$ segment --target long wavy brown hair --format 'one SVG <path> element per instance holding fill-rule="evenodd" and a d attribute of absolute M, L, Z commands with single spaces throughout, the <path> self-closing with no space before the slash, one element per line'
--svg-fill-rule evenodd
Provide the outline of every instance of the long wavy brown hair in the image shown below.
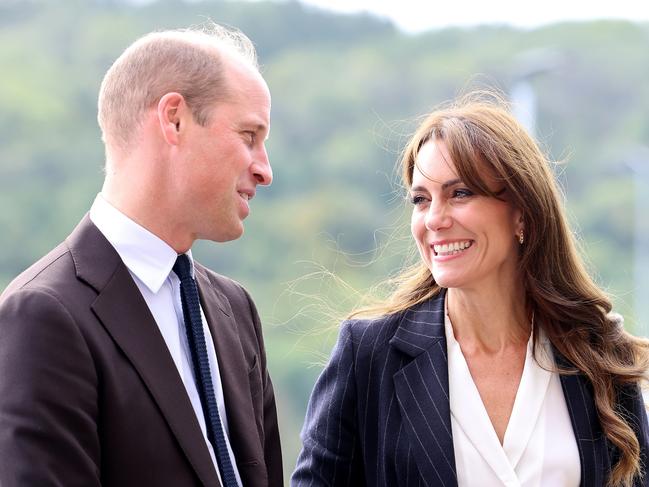
<path fill-rule="evenodd" d="M 551 163 L 538 146 L 511 114 L 507 103 L 495 93 L 474 92 L 427 116 L 416 131 L 405 148 L 401 159 L 403 183 L 410 189 L 416 159 L 420 148 L 429 140 L 444 141 L 459 177 L 476 194 L 499 197 L 490 190 L 484 176 L 487 172 L 506 188 L 509 201 L 522 212 L 525 231 L 525 242 L 520 251 L 520 268 L 529 312 L 534 314 L 534 337 L 542 328 L 554 347 L 575 368 L 556 368 L 561 374 L 582 373 L 588 378 L 593 388 L 595 402 L 603 432 L 619 453 L 608 480 L 610 486 L 631 486 L 634 480 L 644 475 L 639 442 L 631 423 L 619 411 L 617 397 L 625 386 L 638 387 L 645 380 L 649 363 L 649 341 L 629 334 L 611 312 L 611 301 L 590 277 L 580 256 L 562 206 L 562 196 L 551 168 Z M 352 316 L 382 315 L 400 312 L 437 294 L 441 289 L 424 263 L 420 261 L 390 281 L 394 289 L 388 299 L 353 312 Z"/>

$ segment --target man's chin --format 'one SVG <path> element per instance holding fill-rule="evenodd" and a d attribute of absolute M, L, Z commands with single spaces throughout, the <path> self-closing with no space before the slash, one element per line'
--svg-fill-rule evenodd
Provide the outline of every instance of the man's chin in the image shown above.
<path fill-rule="evenodd" d="M 242 223 L 237 226 L 233 226 L 227 229 L 217 229 L 217 231 L 213 232 L 209 235 L 205 236 L 204 239 L 219 243 L 223 243 L 235 240 L 241 237 L 244 233 L 244 228 Z"/>

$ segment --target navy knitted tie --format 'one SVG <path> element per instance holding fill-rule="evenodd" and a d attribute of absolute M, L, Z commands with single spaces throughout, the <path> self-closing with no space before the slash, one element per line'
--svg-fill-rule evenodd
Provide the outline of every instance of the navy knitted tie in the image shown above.
<path fill-rule="evenodd" d="M 188 256 L 183 254 L 178 256 L 172 269 L 180 279 L 180 291 L 185 325 L 191 356 L 207 429 L 208 438 L 214 449 L 221 476 L 223 487 L 238 487 L 228 451 L 215 396 L 210 370 L 200 308 L 198 290 L 195 282 L 191 275 L 191 264 Z"/>

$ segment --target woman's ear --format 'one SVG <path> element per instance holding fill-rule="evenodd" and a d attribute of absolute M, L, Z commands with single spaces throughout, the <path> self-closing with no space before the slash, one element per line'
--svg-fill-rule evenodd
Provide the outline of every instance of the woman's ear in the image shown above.
<path fill-rule="evenodd" d="M 515 212 L 515 237 L 518 241 L 521 246 L 524 242 L 525 236 L 525 226 L 523 216 L 521 211 L 518 208 Z"/>

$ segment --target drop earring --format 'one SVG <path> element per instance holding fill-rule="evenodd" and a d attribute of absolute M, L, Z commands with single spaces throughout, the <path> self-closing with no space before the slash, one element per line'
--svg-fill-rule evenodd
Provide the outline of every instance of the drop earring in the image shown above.
<path fill-rule="evenodd" d="M 524 233 L 523 229 L 521 229 L 518 235 L 518 240 L 520 245 L 522 245 L 524 242 Z"/>

